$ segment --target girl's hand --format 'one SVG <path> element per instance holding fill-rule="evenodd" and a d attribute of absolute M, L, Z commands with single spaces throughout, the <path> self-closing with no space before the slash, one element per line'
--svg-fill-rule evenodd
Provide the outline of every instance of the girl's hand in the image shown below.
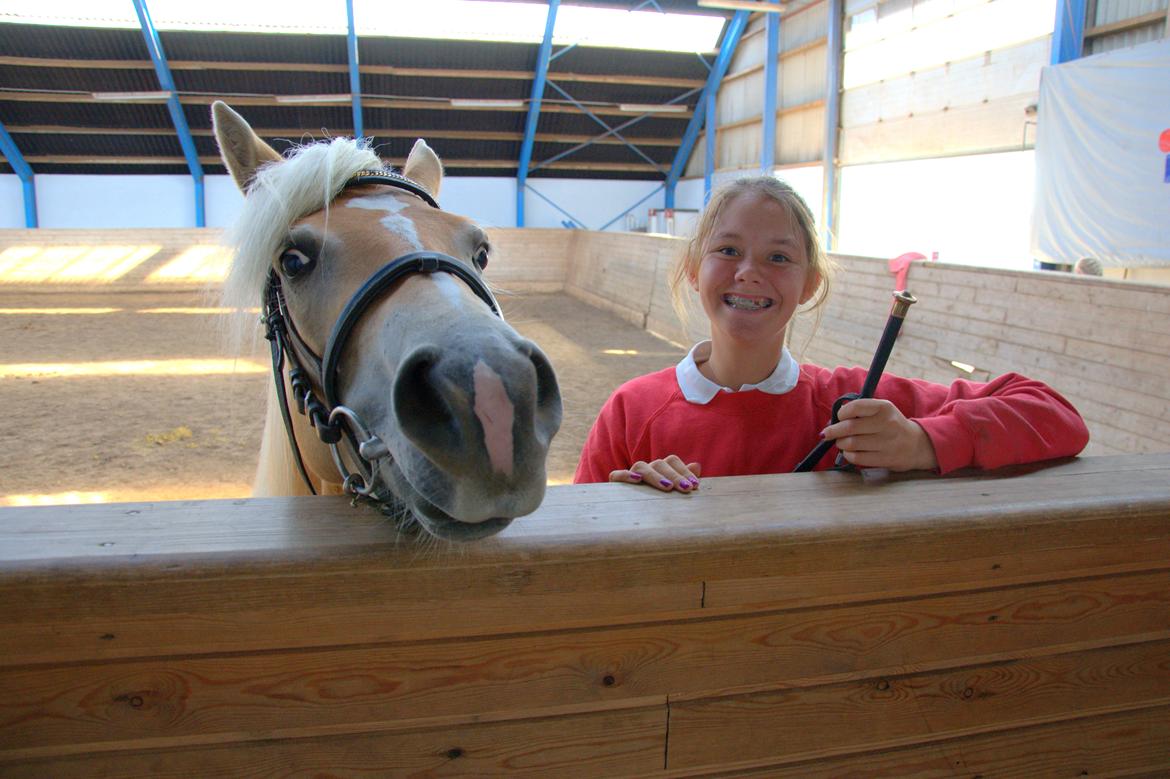
<path fill-rule="evenodd" d="M 847 462 L 858 467 L 874 467 L 897 471 L 938 468 L 938 462 L 930 439 L 919 425 L 905 417 L 895 405 L 887 400 L 866 398 L 852 401 L 842 406 L 838 414 L 839 422 L 826 427 L 822 434 L 826 440 L 833 440 Z"/>
<path fill-rule="evenodd" d="M 670 455 L 665 458 L 656 460 L 649 463 L 642 461 L 637 462 L 628 469 L 613 470 L 609 476 L 609 482 L 644 483 L 665 492 L 676 490 L 682 492 L 691 492 L 698 489 L 701 466 L 699 462 L 685 463 L 677 455 Z"/>

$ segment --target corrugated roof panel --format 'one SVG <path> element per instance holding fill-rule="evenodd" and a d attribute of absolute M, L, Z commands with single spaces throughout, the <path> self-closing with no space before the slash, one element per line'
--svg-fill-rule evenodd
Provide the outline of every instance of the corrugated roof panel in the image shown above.
<path fill-rule="evenodd" d="M 348 73 L 306 72 L 293 72 L 274 70 L 242 71 L 195 71 L 173 70 L 172 74 L 177 88 L 183 93 L 200 93 L 226 96 L 231 95 L 346 94 L 350 93 Z"/>
<path fill-rule="evenodd" d="M 0 66 L 0 83 L 7 89 L 17 89 L 39 91 L 94 92 L 127 91 L 160 91 L 159 81 L 151 63 L 145 61 L 141 69 L 97 69 L 46 67 Z"/>
<path fill-rule="evenodd" d="M 0 113 L 6 125 L 55 125 L 106 128 L 140 127 L 173 130 L 173 126 L 165 104 L 123 104 L 93 101 L 84 103 L 46 103 L 5 101 L 0 94 Z"/>
<path fill-rule="evenodd" d="M 159 34 L 168 60 L 180 60 L 226 62 L 240 61 L 274 63 L 290 62 L 346 64 L 348 60 L 346 38 L 338 35 L 293 35 L 225 32 L 165 31 Z"/>
<path fill-rule="evenodd" d="M 149 63 L 149 57 L 141 31 L 137 29 L 108 29 L 61 27 L 37 25 L 0 23 L 0 52 L 7 56 L 27 57 L 140 60 L 145 58 Z"/>

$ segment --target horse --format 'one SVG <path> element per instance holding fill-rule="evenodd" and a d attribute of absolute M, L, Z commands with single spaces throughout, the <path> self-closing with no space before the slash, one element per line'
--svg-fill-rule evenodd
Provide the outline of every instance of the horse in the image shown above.
<path fill-rule="evenodd" d="M 436 538 L 463 541 L 489 536 L 538 507 L 545 493 L 547 453 L 562 418 L 561 396 L 553 367 L 541 350 L 506 323 L 482 275 L 492 253 L 486 233 L 471 221 L 440 209 L 436 201 L 443 175 L 441 160 L 423 140 L 416 141 L 400 173 L 386 167 L 365 141 L 340 137 L 306 144 L 283 156 L 265 143 L 239 114 L 218 100 L 212 107 L 214 133 L 225 166 L 245 197 L 241 214 L 227 234 L 231 258 L 222 293 L 224 306 L 245 311 L 262 302 L 265 334 L 271 345 L 273 371 L 253 495 L 349 494 Z"/>

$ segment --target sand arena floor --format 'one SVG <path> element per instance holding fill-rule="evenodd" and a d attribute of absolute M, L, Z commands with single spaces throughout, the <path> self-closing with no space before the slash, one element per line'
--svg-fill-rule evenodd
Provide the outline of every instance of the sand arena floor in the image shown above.
<path fill-rule="evenodd" d="M 248 496 L 255 465 L 268 380 L 266 351 L 234 361 L 219 334 L 219 314 L 211 313 L 201 292 L 28 291 L 10 287 L 0 291 L 0 395 L 8 422 L 0 427 L 0 505 L 221 498 Z M 586 433 L 607 395 L 625 379 L 677 362 L 682 350 L 564 294 L 501 297 L 507 320 L 543 348 L 559 373 L 566 418 L 549 454 L 550 483 L 570 481 Z"/>

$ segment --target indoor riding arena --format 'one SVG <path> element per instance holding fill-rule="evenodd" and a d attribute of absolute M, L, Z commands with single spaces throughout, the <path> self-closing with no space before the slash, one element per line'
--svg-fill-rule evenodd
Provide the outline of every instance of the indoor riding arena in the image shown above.
<path fill-rule="evenodd" d="M 9 420 L 0 433 L 0 736 L 0 777 L 410 776 L 1159 777 L 1170 768 L 1170 114 L 1170 11 L 1166 0 L 611 0 L 587 3 L 444 0 L 400 8 L 342 0 L 295 18 L 263 2 L 227 21 L 158 0 L 94 3 L 63 11 L 15 1 L 0 20 L 0 391 Z M 678 400 L 716 413 L 723 396 L 777 394 L 772 379 L 739 388 L 711 378 L 772 313 L 791 302 L 795 312 L 776 340 L 803 366 L 857 366 L 859 408 L 881 374 L 951 387 L 945 407 L 901 419 L 934 447 L 932 419 L 955 420 L 973 453 L 957 469 L 917 467 L 853 467 L 813 434 L 791 445 L 827 454 L 811 474 L 783 467 L 699 478 L 700 487 L 656 489 L 657 464 L 623 462 L 610 483 L 573 483 L 580 456 L 605 401 L 626 381 L 678 365 Z M 1060 431 L 1003 395 L 977 393 L 1019 375 L 1056 390 L 1089 431 L 1070 456 L 1023 455 Z M 721 196 L 721 187 L 757 175 L 783 180 L 812 219 L 802 241 L 791 205 L 780 222 L 733 221 L 753 195 Z M 746 441 L 733 423 L 702 427 L 701 450 L 764 448 L 799 428 L 785 416 L 753 415 Z M 785 301 L 781 280 L 808 256 L 813 234 L 833 267 L 825 303 Z M 665 405 L 635 425 L 639 443 L 664 435 Z M 672 269 L 693 245 L 697 270 L 672 294 Z M 706 376 L 716 398 L 696 402 L 686 370 Z M 634 417 L 646 383 L 608 412 Z"/>

